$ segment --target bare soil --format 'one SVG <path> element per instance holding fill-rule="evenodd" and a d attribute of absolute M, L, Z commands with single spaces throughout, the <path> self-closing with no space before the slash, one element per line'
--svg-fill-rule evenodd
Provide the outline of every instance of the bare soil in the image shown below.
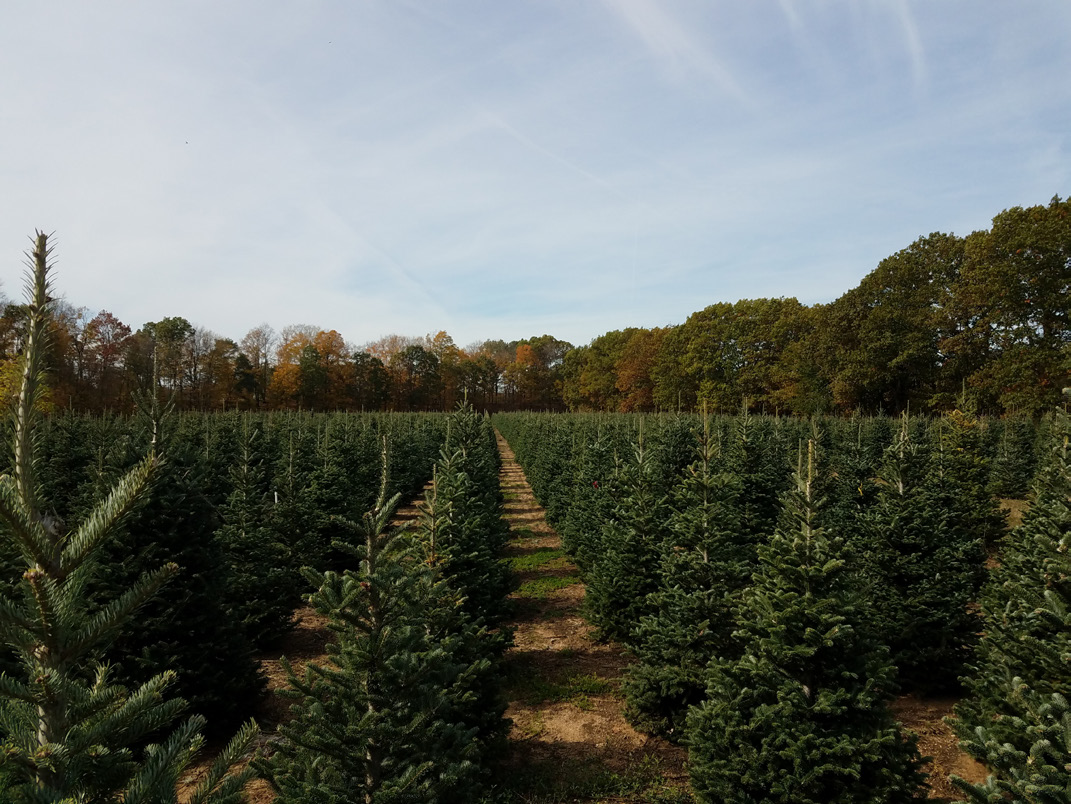
<path fill-rule="evenodd" d="M 515 787 L 518 801 L 648 801 L 649 784 L 634 797 L 612 795 L 589 798 L 583 791 L 640 784 L 638 769 L 656 769 L 664 780 L 676 786 L 684 785 L 686 751 L 667 742 L 635 731 L 624 719 L 619 684 L 628 660 L 618 646 L 601 642 L 579 612 L 585 592 L 573 563 L 564 557 L 518 573 L 521 589 L 512 596 L 517 606 L 513 646 L 505 655 L 513 695 L 506 715 L 512 719 L 510 765 L 520 776 L 531 779 L 530 789 Z M 505 498 L 504 514 L 514 534 L 505 555 L 507 559 L 562 549 L 559 535 L 550 527 L 507 443 L 499 436 L 499 447 L 503 462 L 500 481 Z M 591 684 L 598 692 L 542 698 L 530 690 L 532 680 L 565 685 L 578 678 Z M 524 584 L 542 579 L 572 577 L 573 583 L 537 596 L 524 596 Z"/>

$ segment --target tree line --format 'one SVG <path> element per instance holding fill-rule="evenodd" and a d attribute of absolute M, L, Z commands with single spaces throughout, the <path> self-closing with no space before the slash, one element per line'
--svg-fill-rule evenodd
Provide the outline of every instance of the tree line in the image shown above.
<path fill-rule="evenodd" d="M 463 398 L 481 409 L 561 409 L 561 391 L 555 386 L 557 368 L 572 345 L 547 335 L 509 342 L 491 339 L 461 349 L 445 331 L 421 337 L 390 335 L 360 347 L 348 344 L 339 332 L 306 325 L 289 325 L 277 333 L 268 323 L 252 328 L 239 342 L 198 326 L 180 316 L 166 317 L 134 330 L 105 309 L 92 316 L 87 308 L 52 299 L 47 403 L 54 408 L 95 412 L 131 412 L 133 396 L 159 387 L 169 394 L 179 410 L 429 411 L 450 410 Z M 23 358 L 26 305 L 6 303 L 0 321 L 0 396 L 10 404 L 17 393 Z"/>
<path fill-rule="evenodd" d="M 807 306 L 792 298 L 766 298 L 714 304 L 691 315 L 683 325 L 652 329 L 630 328 L 605 334 L 566 355 L 562 370 L 564 403 L 574 410 L 630 411 L 683 410 L 739 411 L 744 399 L 752 411 L 810 413 L 942 412 L 958 407 L 984 413 L 1038 415 L 1058 404 L 1069 379 L 1071 331 L 1071 201 L 1054 197 L 1048 205 L 1004 210 L 993 219 L 991 228 L 962 237 L 933 232 L 880 262 L 858 285 L 831 303 Z"/>
<path fill-rule="evenodd" d="M 679 325 L 609 331 L 579 348 L 550 334 L 514 341 L 488 340 L 460 348 L 445 331 L 420 337 L 390 335 L 356 348 L 335 331 L 294 324 L 277 332 L 264 323 L 237 341 L 196 326 L 180 315 L 145 324 L 136 331 L 106 310 L 97 313 L 60 301 L 52 307 L 49 399 L 55 407 L 94 411 L 129 411 L 132 394 L 158 384 L 173 394 L 179 409 L 449 410 L 462 398 L 485 410 L 663 411 L 760 411 L 798 414 L 942 412 L 958 408 L 980 413 L 1038 416 L 1061 401 L 1063 388 L 1071 384 L 1071 201 L 1055 196 L 1047 206 L 1015 207 L 997 214 L 990 228 L 964 236 L 934 232 L 885 259 L 856 286 L 831 303 L 806 305 L 793 298 L 761 298 L 711 304 Z M 0 319 L 0 395 L 11 400 L 19 383 L 26 305 L 7 304 Z"/>

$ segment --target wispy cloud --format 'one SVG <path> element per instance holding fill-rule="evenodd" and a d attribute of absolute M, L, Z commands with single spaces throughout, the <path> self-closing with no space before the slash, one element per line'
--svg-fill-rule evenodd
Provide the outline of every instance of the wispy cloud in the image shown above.
<path fill-rule="evenodd" d="M 916 86 L 920 87 L 925 84 L 927 76 L 927 66 L 923 43 L 908 0 L 898 0 L 894 6 L 895 12 L 900 25 L 905 46 L 911 63 L 912 73 Z"/>
<path fill-rule="evenodd" d="M 736 79 L 702 40 L 668 10 L 668 4 L 654 0 L 603 0 L 603 4 L 637 36 L 654 58 L 672 73 L 681 76 L 696 74 L 710 81 L 728 95 L 740 101 L 747 101 L 747 96 Z M 712 2 L 709 8 L 717 8 Z"/>

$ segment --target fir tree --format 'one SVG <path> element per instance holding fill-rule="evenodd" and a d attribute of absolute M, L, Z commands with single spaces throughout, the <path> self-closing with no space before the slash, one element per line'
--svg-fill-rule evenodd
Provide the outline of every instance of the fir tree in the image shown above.
<path fill-rule="evenodd" d="M 260 649 L 273 645 L 290 629 L 292 612 L 299 605 L 304 585 L 299 563 L 271 525 L 272 512 L 262 450 L 263 431 L 246 417 L 242 423 L 237 459 L 230 471 L 232 490 L 220 512 L 221 524 L 216 533 L 229 573 L 225 602 L 230 618 L 242 625 L 251 644 Z"/>
<path fill-rule="evenodd" d="M 438 587 L 440 599 L 428 607 L 429 636 L 441 645 L 450 645 L 453 657 L 472 670 L 466 676 L 462 707 L 455 713 L 459 721 L 474 729 L 482 764 L 503 753 L 509 722 L 504 717 L 507 704 L 504 693 L 501 660 L 510 641 L 510 634 L 503 629 L 490 630 L 486 623 L 498 619 L 496 615 L 502 612 L 508 587 L 496 581 L 501 563 L 496 560 L 492 578 L 487 579 L 489 588 L 498 587 L 499 601 L 493 605 L 489 595 L 482 594 L 475 605 L 463 596 L 457 575 L 451 573 L 451 556 L 458 513 L 464 511 L 466 500 L 449 492 L 457 486 L 443 480 L 453 472 L 452 465 L 440 463 L 436 468 L 432 486 L 425 494 L 415 526 L 425 564 L 440 573 L 443 581 Z"/>
<path fill-rule="evenodd" d="M 764 539 L 774 528 L 781 510 L 780 497 L 787 486 L 790 465 L 771 431 L 772 425 L 769 419 L 757 419 L 746 411 L 735 419 L 726 451 L 727 468 L 739 477 L 742 485 L 741 506 L 742 525 L 746 533 L 755 540 Z"/>
<path fill-rule="evenodd" d="M 997 774 L 987 785 L 972 792 L 973 799 L 999 789 L 1009 793 L 1014 801 L 1041 802 L 1065 800 L 1071 785 L 1071 757 L 1066 736 L 1069 719 L 1066 702 L 1071 696 L 1071 560 L 1071 455 L 1068 450 L 1071 423 L 1062 415 L 1055 428 L 1058 441 L 1040 478 L 1034 503 L 1012 534 L 981 600 L 985 631 L 966 682 L 971 695 L 957 706 L 954 725 L 965 747 Z M 1062 789 L 1064 798 L 1053 797 L 1052 789 Z"/>
<path fill-rule="evenodd" d="M 839 534 L 844 538 L 850 550 L 865 550 L 869 543 L 870 535 L 865 526 L 865 515 L 876 503 L 881 486 L 875 481 L 887 444 L 878 445 L 874 431 L 883 432 L 885 428 L 875 428 L 872 420 L 857 419 L 852 422 L 850 428 L 842 428 L 840 433 L 846 437 L 831 450 L 831 477 L 828 483 L 827 503 L 823 507 L 823 527 Z M 837 428 L 830 435 L 837 436 Z"/>
<path fill-rule="evenodd" d="M 1007 514 L 1002 511 L 989 486 L 990 464 L 982 447 L 982 426 L 977 418 L 954 410 L 938 423 L 930 471 L 938 477 L 942 486 L 948 492 L 946 501 L 953 527 L 963 533 L 970 533 L 988 548 L 995 546 L 1005 535 L 1007 527 Z"/>
<path fill-rule="evenodd" d="M 1007 686 L 1010 701 L 1019 714 L 1005 717 L 1002 726 L 1017 733 L 1016 743 L 1026 747 L 1022 749 L 1009 742 L 999 743 L 990 730 L 980 726 L 961 743 L 970 753 L 984 760 L 994 773 L 981 785 L 973 785 L 953 775 L 952 781 L 966 793 L 971 804 L 1064 804 L 1071 799 L 1071 710 L 1065 697 L 1058 694 L 1040 695 L 1018 679 L 1012 679 Z"/>
<path fill-rule="evenodd" d="M 724 659 L 735 655 L 739 647 L 731 636 L 736 627 L 734 610 L 755 566 L 755 546 L 741 527 L 739 505 L 741 489 L 737 476 L 721 471 L 720 447 L 705 418 L 696 458 L 673 493 L 667 536 L 660 548 L 661 587 L 647 599 L 652 613 L 642 618 L 632 640 L 638 661 L 629 668 L 623 687 L 627 700 L 626 714 L 637 727 L 678 740 L 683 733 L 687 711 L 705 698 L 706 667 L 715 656 Z"/>
<path fill-rule="evenodd" d="M 477 621 L 489 627 L 497 626 L 508 612 L 507 596 L 513 586 L 513 576 L 500 554 L 509 536 L 508 526 L 501 516 L 501 494 L 498 483 L 497 448 L 487 435 L 493 435 L 488 423 L 466 406 L 462 406 L 450 419 L 448 440 L 435 467 L 432 487 L 425 495 L 424 508 L 435 511 L 435 523 L 430 542 L 429 552 L 446 580 L 462 599 L 465 610 Z"/>
<path fill-rule="evenodd" d="M 629 460 L 619 462 L 612 484 L 614 507 L 610 518 L 602 524 L 598 552 L 592 556 L 592 563 L 585 577 L 586 590 L 584 607 L 593 624 L 597 626 L 602 637 L 629 644 L 634 630 L 644 615 L 651 613 L 648 596 L 659 588 L 658 549 L 665 535 L 666 521 L 666 495 L 653 452 L 645 445 L 642 433 Z"/>
<path fill-rule="evenodd" d="M 1034 445 L 1037 435 L 1037 431 L 1034 422 L 1027 418 L 1015 417 L 1006 419 L 1000 422 L 1000 437 L 997 443 L 995 455 L 991 464 L 989 483 L 991 493 L 998 498 L 1008 498 L 1023 499 L 1027 494 L 1036 469 L 1036 459 Z"/>
<path fill-rule="evenodd" d="M 321 514 L 310 492 L 314 467 L 314 444 L 306 416 L 295 414 L 273 415 L 273 452 L 276 457 L 272 471 L 272 504 L 270 525 L 277 539 L 288 547 L 295 566 L 321 570 L 326 569 L 329 545 L 323 543 L 319 529 Z"/>
<path fill-rule="evenodd" d="M 257 763 L 284 803 L 362 801 L 366 804 L 468 801 L 478 790 L 481 773 L 478 729 L 458 716 L 471 693 L 472 678 L 485 668 L 465 664 L 458 656 L 454 636 L 439 640 L 435 623 L 442 614 L 436 609 L 449 594 L 434 569 L 423 560 L 420 544 L 407 532 L 387 528 L 399 498 L 382 495 L 375 508 L 352 526 L 358 540 L 352 545 L 359 562 L 358 571 L 305 573 L 319 587 L 309 601 L 326 616 L 338 639 L 327 647 L 330 665 L 310 664 L 300 679 L 287 664 L 295 719 L 280 727 L 283 737 L 274 755 Z"/>
<path fill-rule="evenodd" d="M 759 551 L 759 565 L 740 611 L 740 659 L 716 659 L 710 666 L 707 701 L 692 711 L 688 721 L 692 787 L 702 801 L 725 803 L 841 804 L 906 802 L 925 798 L 915 740 L 902 735 L 887 706 L 892 694 L 894 671 L 885 651 L 854 625 L 860 615 L 841 553 L 843 540 L 818 526 L 821 504 L 814 494 L 816 477 L 811 442 L 808 461 L 797 470 L 794 487 L 784 499 L 793 527 L 784 524 Z"/>
<path fill-rule="evenodd" d="M 227 615 L 226 598 L 231 576 L 216 532 L 220 525 L 217 513 L 204 492 L 203 467 L 199 462 L 202 447 L 194 440 L 180 439 L 169 426 L 153 427 L 128 443 L 130 451 L 140 438 L 167 447 L 169 460 L 161 466 L 150 483 L 151 493 L 130 513 L 116 537 L 104 549 L 105 558 L 116 569 L 95 583 L 94 594 L 101 600 L 115 595 L 149 568 L 168 562 L 178 566 L 180 574 L 172 594 L 148 600 L 139 613 L 139 628 L 121 634 L 103 655 L 106 660 L 115 664 L 117 676 L 127 684 L 139 684 L 166 669 L 176 672 L 175 690 L 197 714 L 212 715 L 211 730 L 229 730 L 249 716 L 264 685 L 242 623 Z"/>
<path fill-rule="evenodd" d="M 979 627 L 978 617 L 967 606 L 976 598 L 985 576 L 983 540 L 964 528 L 963 519 L 954 515 L 959 485 L 949 483 L 949 473 L 927 471 L 928 455 L 912 440 L 906 417 L 895 443 L 888 448 L 880 471 L 878 500 L 864 518 L 861 562 L 872 610 L 871 622 L 880 640 L 889 646 L 902 684 L 915 690 L 934 691 L 955 687 Z"/>
<path fill-rule="evenodd" d="M 586 574 L 600 553 L 600 530 L 611 515 L 613 507 L 613 499 L 610 492 L 610 482 L 614 467 L 614 456 L 608 439 L 600 433 L 590 442 L 573 443 L 573 455 L 572 489 L 569 499 L 569 504 L 561 528 L 562 546 L 573 556 L 582 573 Z M 574 439 L 583 439 L 582 434 L 574 434 Z"/>
<path fill-rule="evenodd" d="M 96 607 L 90 604 L 86 587 L 94 576 L 110 570 L 102 561 L 102 549 L 114 535 L 117 526 L 145 493 L 149 478 L 161 464 L 152 452 L 120 480 L 77 529 L 69 530 L 48 511 L 49 501 L 41 496 L 36 471 L 40 461 L 34 431 L 43 386 L 49 299 L 47 235 L 38 234 L 32 257 L 28 330 L 22 386 L 14 420 L 14 474 L 0 477 L 0 516 L 4 537 L 14 543 L 26 568 L 15 595 L 0 594 L 0 637 L 18 653 L 19 673 L 0 675 L 0 724 L 4 737 L 0 759 L 5 801 L 40 804 L 51 802 L 158 804 L 175 801 L 177 780 L 201 746 L 202 717 L 191 717 L 161 743 L 148 746 L 140 760 L 136 749 L 145 738 L 169 726 L 182 708 L 182 700 L 162 697 L 174 678 L 172 671 L 156 675 L 132 691 L 114 683 L 109 666 L 92 664 L 89 655 L 129 628 L 132 616 L 178 569 L 173 565 L 160 566 L 143 574 L 113 598 Z M 189 801 L 198 804 L 236 804 L 249 773 L 228 774 L 235 761 L 248 750 L 256 731 L 251 723 L 227 747 Z"/>

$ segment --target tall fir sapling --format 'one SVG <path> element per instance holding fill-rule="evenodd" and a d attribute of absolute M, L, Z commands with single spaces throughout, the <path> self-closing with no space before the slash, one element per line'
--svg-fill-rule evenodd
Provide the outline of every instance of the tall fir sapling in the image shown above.
<path fill-rule="evenodd" d="M 27 334 L 21 390 L 14 415 L 14 474 L 0 476 L 0 520 L 4 542 L 13 543 L 26 568 L 15 594 L 0 594 L 0 637 L 16 651 L 18 671 L 0 676 L 0 777 L 5 801 L 25 804 L 66 803 L 91 804 L 164 804 L 176 801 L 178 780 L 204 742 L 199 734 L 206 721 L 192 716 L 169 734 L 164 733 L 184 706 L 182 700 L 164 698 L 175 677 L 171 670 L 158 674 L 131 690 L 113 683 L 111 667 L 94 663 L 90 657 L 132 627 L 132 617 L 179 569 L 170 563 L 143 573 L 111 598 L 94 604 L 87 589 L 94 578 L 115 571 L 101 557 L 119 525 L 144 496 L 151 477 L 162 464 L 153 450 L 123 476 L 77 528 L 71 529 L 49 512 L 49 501 L 41 496 L 36 471 L 42 460 L 34 435 L 44 386 L 47 323 L 50 309 L 48 236 L 38 233 L 31 259 Z M 230 773 L 232 766 L 250 747 L 257 731 L 251 722 L 232 740 L 188 800 L 193 804 L 237 804 L 249 772 Z M 139 750 L 146 738 L 163 734 L 164 741 Z"/>
<path fill-rule="evenodd" d="M 982 539 L 964 528 L 962 518 L 954 515 L 959 487 L 948 472 L 928 471 L 928 453 L 913 440 L 906 416 L 895 441 L 886 451 L 878 476 L 878 500 L 864 516 L 864 537 L 859 546 L 861 567 L 872 612 L 871 622 L 880 640 L 889 646 L 902 686 L 915 691 L 932 692 L 954 689 L 981 624 L 969 604 L 975 601 L 985 577 L 985 552 Z"/>
<path fill-rule="evenodd" d="M 473 619 L 491 628 L 500 624 L 508 612 L 507 596 L 513 587 L 513 576 L 500 554 L 509 538 L 509 528 L 501 514 L 501 494 L 498 482 L 497 450 L 489 423 L 465 404 L 450 416 L 446 443 L 435 466 L 432 487 L 426 492 L 423 507 L 436 510 L 437 518 L 430 551 L 444 578 L 463 600 L 462 605 Z"/>
<path fill-rule="evenodd" d="M 220 526 L 216 533 L 229 573 L 229 580 L 225 592 L 225 602 L 229 617 L 242 625 L 251 644 L 259 650 L 275 645 L 291 627 L 291 615 L 300 603 L 304 585 L 299 563 L 276 529 L 271 527 L 273 512 L 263 450 L 264 433 L 257 423 L 245 418 L 239 426 L 237 459 L 230 468 L 231 492 L 220 510 Z"/>
<path fill-rule="evenodd" d="M 667 518 L 667 497 L 653 451 L 647 445 L 641 432 L 629 459 L 619 459 L 611 484 L 612 511 L 600 530 L 598 548 L 585 575 L 586 590 L 584 608 L 592 623 L 597 626 L 602 638 L 631 644 L 633 631 L 644 616 L 652 612 L 647 596 L 659 589 L 660 575 L 658 563 L 659 547 L 666 534 Z"/>
<path fill-rule="evenodd" d="M 150 420 L 126 445 L 131 455 L 139 443 L 163 445 L 169 457 L 150 481 L 150 494 L 130 513 L 112 541 L 103 548 L 105 558 L 116 570 L 96 580 L 93 594 L 102 600 L 115 595 L 147 569 L 167 561 L 179 566 L 179 579 L 172 594 L 148 600 L 139 613 L 139 628 L 121 634 L 103 655 L 116 665 L 116 676 L 129 684 L 139 684 L 166 669 L 176 672 L 175 690 L 197 714 L 210 715 L 209 727 L 213 732 L 228 731 L 250 715 L 265 683 L 253 658 L 252 648 L 242 623 L 227 614 L 227 593 L 231 578 L 224 552 L 216 533 L 220 525 L 218 513 L 205 493 L 204 467 L 198 462 L 203 446 L 166 422 L 159 426 Z"/>
<path fill-rule="evenodd" d="M 583 432 L 575 432 L 573 436 L 572 487 L 567 508 L 560 529 L 563 547 L 572 555 L 582 573 L 586 575 L 600 553 L 600 531 L 605 521 L 611 516 L 613 501 L 610 490 L 610 482 L 614 467 L 614 454 L 609 440 L 600 431 L 588 440 Z"/>
<path fill-rule="evenodd" d="M 813 440 L 796 472 L 792 489 L 784 496 L 785 516 L 767 544 L 758 547 L 759 565 L 740 606 L 739 658 L 715 659 L 710 666 L 706 702 L 693 710 L 688 720 L 692 788 L 701 801 L 734 804 L 888 804 L 925 799 L 916 740 L 901 733 L 887 706 L 893 695 L 894 671 L 885 650 L 855 625 L 866 615 L 858 605 L 851 574 L 842 559 L 843 539 L 820 528 L 821 501 L 815 497 L 817 475 Z"/>
<path fill-rule="evenodd" d="M 470 501 L 455 492 L 467 484 L 457 482 L 457 465 L 444 454 L 436 466 L 431 487 L 420 504 L 415 530 L 425 564 L 438 572 L 443 582 L 439 586 L 440 600 L 428 606 L 429 636 L 440 645 L 449 645 L 453 657 L 469 668 L 464 685 L 463 705 L 455 712 L 458 721 L 474 729 L 482 767 L 503 752 L 509 723 L 504 717 L 506 708 L 501 661 L 512 636 L 508 630 L 498 627 L 510 586 L 500 580 L 502 563 L 491 553 L 469 554 L 465 565 L 472 573 L 461 576 L 452 571 L 453 557 L 457 554 L 459 530 L 480 530 L 467 528 L 465 510 Z M 483 577 L 486 588 L 470 588 L 465 580 L 478 582 Z M 476 572 L 481 563 L 479 556 L 494 564 Z M 497 590 L 498 602 L 493 601 L 489 590 Z M 466 593 L 479 592 L 475 599 L 466 597 Z"/>
<path fill-rule="evenodd" d="M 978 418 L 955 410 L 937 422 L 930 470 L 938 479 L 943 489 L 947 490 L 946 502 L 952 526 L 960 532 L 972 534 L 988 549 L 994 548 L 1007 532 L 1007 516 L 990 490 L 990 462 L 982 448 L 983 425 Z"/>
<path fill-rule="evenodd" d="M 969 695 L 955 709 L 954 727 L 967 751 L 989 766 L 994 775 L 984 785 L 974 786 L 962 781 L 957 782 L 973 802 L 1008 801 L 1041 804 L 1067 800 L 1071 792 L 1071 715 L 1067 703 L 1071 698 L 1071 500 L 1071 422 L 1061 413 L 1053 424 L 1053 450 L 1039 474 L 1035 498 L 1021 525 L 1012 532 L 982 596 L 983 634 L 966 680 Z"/>
<path fill-rule="evenodd" d="M 282 804 L 332 804 L 341 800 L 372 804 L 391 802 L 464 802 L 478 791 L 481 777 L 479 731 L 458 715 L 472 695 L 472 677 L 484 668 L 462 663 L 453 637 L 438 640 L 435 609 L 447 598 L 457 605 L 435 569 L 424 560 L 422 545 L 411 533 L 388 526 L 400 496 L 386 497 L 386 481 L 374 509 L 350 527 L 353 537 L 349 544 L 359 566 L 356 570 L 317 572 L 308 568 L 305 575 L 317 588 L 309 602 L 326 617 L 337 639 L 327 646 L 328 665 L 309 664 L 300 678 L 284 660 L 291 689 L 283 693 L 294 699 L 294 719 L 280 727 L 282 738 L 272 756 L 257 762 L 258 771 L 269 780 Z"/>
<path fill-rule="evenodd" d="M 682 737 L 688 710 L 705 698 L 706 668 L 711 659 L 733 657 L 740 647 L 731 637 L 737 626 L 734 612 L 755 566 L 755 544 L 741 526 L 739 506 L 742 485 L 735 475 L 725 472 L 720 444 L 711 430 L 709 418 L 704 417 L 704 426 L 695 450 L 698 454 L 672 493 L 666 538 L 660 546 L 660 588 L 647 598 L 651 613 L 642 617 L 633 637 L 633 649 L 638 661 L 629 667 L 623 687 L 626 697 L 626 715 L 636 727 L 676 740 Z"/>
<path fill-rule="evenodd" d="M 1035 444 L 1037 437 L 1037 428 L 1032 420 L 1022 417 L 1009 417 L 1000 422 L 1000 435 L 992 462 L 989 483 L 990 493 L 999 498 L 1024 499 L 1028 493 L 1037 467 Z"/>

